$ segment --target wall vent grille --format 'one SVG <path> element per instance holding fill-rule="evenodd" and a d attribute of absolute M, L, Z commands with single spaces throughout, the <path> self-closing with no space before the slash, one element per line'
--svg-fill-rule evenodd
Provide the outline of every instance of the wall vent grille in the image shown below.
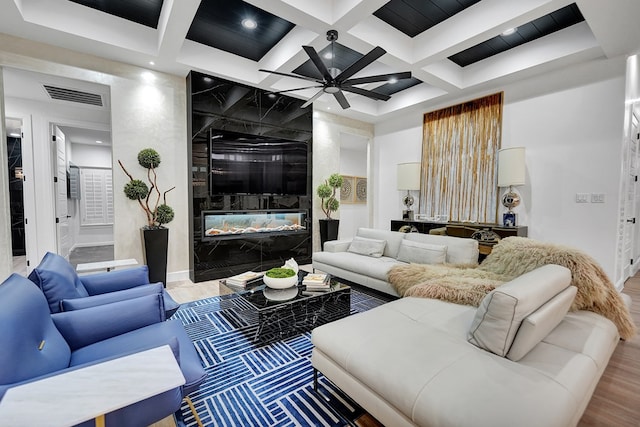
<path fill-rule="evenodd" d="M 90 93 L 71 89 L 63 88 L 47 85 L 43 85 L 45 89 L 51 98 L 52 99 L 98 106 L 102 107 L 103 103 L 102 96 L 99 94 Z"/>

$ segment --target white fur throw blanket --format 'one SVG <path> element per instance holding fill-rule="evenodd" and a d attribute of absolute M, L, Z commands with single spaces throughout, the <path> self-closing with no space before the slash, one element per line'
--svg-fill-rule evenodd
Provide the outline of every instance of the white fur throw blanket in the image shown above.
<path fill-rule="evenodd" d="M 477 306 L 487 293 L 504 283 L 546 264 L 557 264 L 569 268 L 572 273 L 572 284 L 578 288 L 571 310 L 588 310 L 599 314 L 611 320 L 617 326 L 620 336 L 624 339 L 629 339 L 635 336 L 636 328 L 628 309 L 613 284 L 595 260 L 586 254 L 576 249 L 554 244 L 545 243 L 522 237 L 507 237 L 494 246 L 491 253 L 479 266 L 412 264 L 392 267 L 387 278 L 401 296 L 410 296 L 440 299 L 460 304 Z"/>

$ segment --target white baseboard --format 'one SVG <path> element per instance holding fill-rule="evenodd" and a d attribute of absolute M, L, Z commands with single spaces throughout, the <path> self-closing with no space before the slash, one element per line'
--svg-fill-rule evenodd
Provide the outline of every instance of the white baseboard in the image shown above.
<path fill-rule="evenodd" d="M 167 282 L 186 281 L 190 280 L 189 274 L 189 270 L 182 270 L 184 271 L 168 272 L 167 275 Z"/>
<path fill-rule="evenodd" d="M 105 242 L 96 242 L 78 243 L 74 244 L 70 249 L 71 252 L 75 249 L 83 247 L 105 246 L 111 246 L 115 245 L 113 241 L 107 241 Z"/>

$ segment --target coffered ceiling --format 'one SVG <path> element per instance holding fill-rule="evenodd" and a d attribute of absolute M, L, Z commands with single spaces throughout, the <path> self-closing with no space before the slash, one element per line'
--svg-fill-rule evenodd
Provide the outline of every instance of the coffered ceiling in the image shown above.
<path fill-rule="evenodd" d="M 326 94 L 314 101 L 314 107 L 373 122 L 412 108 L 429 109 L 429 105 L 483 91 L 500 90 L 505 83 L 576 64 L 640 52 L 640 26 L 635 22 L 640 15 L 640 1 L 562 0 L 204 0 L 0 0 L 0 32 L 96 55 L 158 71 L 185 76 L 191 69 L 273 91 L 283 91 L 305 86 L 303 80 L 258 71 L 264 69 L 313 77 L 317 72 L 300 46 L 312 46 L 323 58 L 330 48 L 326 30 L 335 29 L 339 34 L 332 59 L 323 59 L 327 66 L 343 69 L 378 45 L 387 52 L 353 77 L 411 71 L 413 77 L 394 84 L 385 82 L 363 84 L 362 88 L 392 95 L 389 101 L 375 101 L 356 94 L 346 94 L 351 107 L 342 111 L 333 96 Z M 292 96 L 309 100 L 318 89 L 287 92 Z M 246 20 L 254 20 L 255 29 L 245 28 Z M 517 31 L 508 35 L 502 33 L 513 28 Z"/>

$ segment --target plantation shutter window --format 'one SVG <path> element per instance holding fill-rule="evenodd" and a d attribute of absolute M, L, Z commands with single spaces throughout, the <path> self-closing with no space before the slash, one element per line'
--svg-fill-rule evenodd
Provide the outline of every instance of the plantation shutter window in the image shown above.
<path fill-rule="evenodd" d="M 81 168 L 80 173 L 81 193 L 80 206 L 81 226 L 100 225 L 109 225 L 113 224 L 113 194 L 112 173 L 112 169 L 86 168 Z"/>

